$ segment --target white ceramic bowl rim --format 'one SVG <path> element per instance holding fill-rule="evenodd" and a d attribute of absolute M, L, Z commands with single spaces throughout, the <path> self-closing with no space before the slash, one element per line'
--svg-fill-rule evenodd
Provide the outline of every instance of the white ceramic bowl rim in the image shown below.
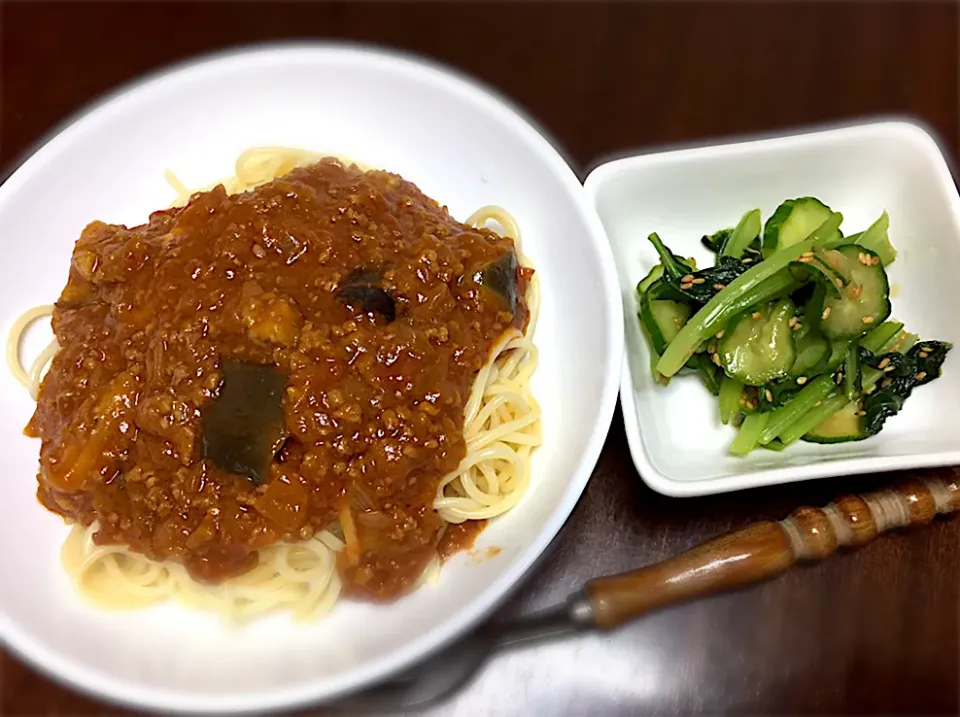
<path fill-rule="evenodd" d="M 604 280 L 602 292 L 609 343 L 604 364 L 596 366 L 604 377 L 598 420 L 589 433 L 586 445 L 560 503 L 539 532 L 533 545 L 465 608 L 440 627 L 380 659 L 373 660 L 318 689 L 310 685 L 231 697 L 197 699 L 168 694 L 165 690 L 116 681 L 64 657 L 34 638 L 29 631 L 0 614 L 0 637 L 3 643 L 36 667 L 88 693 L 142 709 L 242 713 L 297 707 L 322 699 L 329 700 L 383 678 L 446 645 L 490 614 L 527 574 L 562 527 L 580 497 L 598 459 L 615 410 L 623 345 L 623 317 L 614 261 L 601 224 L 578 179 L 553 140 L 511 102 L 471 78 L 433 62 L 403 53 L 351 43 L 272 43 L 207 54 L 166 67 L 127 84 L 88 105 L 40 141 L 0 187 L 0 201 L 23 185 L 84 127 L 105 119 L 132 101 L 189 76 L 194 78 L 249 64 L 279 64 L 304 57 L 333 56 L 414 71 L 449 92 L 465 96 L 494 112 L 540 151 L 558 178 L 571 188 L 577 199 L 578 210 L 591 231 L 583 240 L 592 243 Z"/>

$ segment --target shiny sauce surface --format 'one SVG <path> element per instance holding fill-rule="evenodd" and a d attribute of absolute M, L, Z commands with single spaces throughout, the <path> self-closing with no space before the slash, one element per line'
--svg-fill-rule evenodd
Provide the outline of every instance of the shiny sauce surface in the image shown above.
<path fill-rule="evenodd" d="M 447 526 L 432 507 L 441 477 L 454 470 L 464 456 L 463 409 L 477 372 L 505 329 L 525 327 L 527 270 L 517 268 L 513 240 L 454 221 L 444 208 L 397 175 L 322 160 L 240 195 L 228 196 L 222 187 L 195 195 L 185 207 L 155 212 L 146 224 L 132 228 L 93 221 L 74 247 L 68 282 L 56 304 L 52 325 L 61 348 L 47 373 L 27 433 L 42 439 L 38 497 L 45 507 L 85 526 L 99 520 L 98 542 L 123 544 L 152 558 L 180 560 L 197 580 L 215 583 L 256 566 L 259 549 L 280 541 L 303 541 L 323 529 L 338 525 L 349 543 L 337 560 L 348 595 L 389 601 L 412 589 L 431 557 L 465 547 L 477 529 L 458 528 L 444 540 Z M 254 373 L 229 367 L 260 367 L 282 390 L 259 393 L 249 425 L 259 426 L 258 406 L 276 394 L 276 419 L 228 462 L 218 459 L 217 446 L 228 445 L 232 435 L 213 435 L 228 392 Z M 237 465 L 261 449 L 262 466 L 245 472 Z M 492 266 L 499 270 L 493 283 L 483 281 Z"/>

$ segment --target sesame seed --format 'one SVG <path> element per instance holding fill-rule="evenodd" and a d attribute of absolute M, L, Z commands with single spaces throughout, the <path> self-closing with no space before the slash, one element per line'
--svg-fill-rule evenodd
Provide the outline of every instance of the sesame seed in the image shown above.
<path fill-rule="evenodd" d="M 866 254 L 861 251 L 858 255 L 858 262 L 866 266 L 871 266 L 871 258 Z"/>
<path fill-rule="evenodd" d="M 686 291 L 691 289 L 693 285 L 690 283 L 681 283 L 680 288 L 681 290 Z"/>
<path fill-rule="evenodd" d="M 861 410 L 856 413 L 856 414 L 858 417 L 862 417 L 866 416 L 866 411 L 862 410 Z"/>
<path fill-rule="evenodd" d="M 827 320 L 831 312 L 831 307 L 827 306 L 824 310 L 821 316 L 821 320 Z"/>
<path fill-rule="evenodd" d="M 880 264 L 880 259 L 878 256 L 874 256 L 871 261 L 871 265 L 874 266 Z"/>
<path fill-rule="evenodd" d="M 806 258 L 813 259 L 814 257 L 814 252 L 812 251 L 807 251 L 809 252 L 804 252 L 801 256 L 801 258 Z"/>
<path fill-rule="evenodd" d="M 850 294 L 853 299 L 858 299 L 862 292 L 862 285 L 856 285 L 850 288 Z"/>
<path fill-rule="evenodd" d="M 713 289 L 717 291 L 722 291 L 725 287 L 725 285 L 720 283 L 716 283 L 713 285 Z"/>
<path fill-rule="evenodd" d="M 762 316 L 761 312 L 758 311 L 753 313 L 752 318 L 755 320 L 759 320 Z"/>
<path fill-rule="evenodd" d="M 869 316 L 862 318 L 862 323 L 865 324 L 872 324 L 874 321 L 874 317 L 870 316 Z"/>
<path fill-rule="evenodd" d="M 723 338 L 725 332 L 723 331 L 725 330 L 720 330 L 722 331 L 717 332 L 715 336 L 715 338 L 719 339 Z"/>
<path fill-rule="evenodd" d="M 741 260 L 741 263 L 745 265 L 749 264 L 753 262 L 753 259 L 748 257 Z"/>
<path fill-rule="evenodd" d="M 890 360 L 888 357 L 881 360 L 878 365 L 878 368 L 882 370 L 890 364 Z"/>
<path fill-rule="evenodd" d="M 797 385 L 803 385 L 808 381 L 807 377 L 803 376 L 799 376 L 796 380 Z"/>
<path fill-rule="evenodd" d="M 918 381 L 921 381 L 925 379 L 927 374 L 925 371 L 922 371 L 915 375 L 915 379 Z"/>
<path fill-rule="evenodd" d="M 800 330 L 802 327 L 802 322 L 798 321 L 792 328 L 794 330 Z"/>
<path fill-rule="evenodd" d="M 821 400 L 815 404 L 815 407 L 818 407 L 822 405 L 823 401 Z"/>
<path fill-rule="evenodd" d="M 919 354 L 920 358 L 928 358 L 929 354 L 925 351 L 920 351 Z"/>
<path fill-rule="evenodd" d="M 794 316 L 792 316 L 789 321 L 788 324 L 791 328 L 795 327 L 798 322 L 798 317 Z"/>
<path fill-rule="evenodd" d="M 681 278 L 681 283 L 692 283 L 694 280 L 694 276 L 691 274 L 687 274 Z"/>
<path fill-rule="evenodd" d="M 769 389 L 766 389 L 764 393 L 765 397 L 768 402 L 772 402 L 773 398 L 772 393 Z"/>
<path fill-rule="evenodd" d="M 801 255 L 797 260 L 798 262 L 803 263 L 809 263 L 813 261 L 813 256 L 811 255 L 812 256 Z"/>
<path fill-rule="evenodd" d="M 722 365 L 719 357 L 717 353 L 712 353 L 711 356 L 711 360 L 718 366 Z"/>
<path fill-rule="evenodd" d="M 697 285 L 705 283 L 705 279 L 703 278 L 694 278 L 692 282 L 693 284 L 697 284 Z"/>
<path fill-rule="evenodd" d="M 895 368 L 895 366 L 891 365 L 883 369 L 884 372 L 889 372 L 894 370 Z"/>
<path fill-rule="evenodd" d="M 834 281 L 835 285 L 838 289 L 843 287 L 843 282 L 839 279 L 835 279 Z"/>

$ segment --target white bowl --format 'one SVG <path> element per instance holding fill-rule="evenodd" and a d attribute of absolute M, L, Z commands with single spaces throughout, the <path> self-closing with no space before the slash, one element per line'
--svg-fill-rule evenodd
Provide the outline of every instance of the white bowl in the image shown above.
<path fill-rule="evenodd" d="M 622 349 L 622 317 L 613 260 L 601 226 L 573 172 L 549 142 L 515 110 L 483 88 L 436 67 L 399 56 L 350 47 L 283 46 L 219 56 L 174 69 L 120 92 L 68 126 L 20 167 L 0 189 L 0 236 L 7 247 L 0 272 L 0 312 L 6 329 L 26 307 L 55 300 L 66 280 L 72 246 L 85 224 L 93 219 L 136 224 L 174 199 L 162 173 L 172 167 L 188 186 L 199 186 L 231 173 L 236 155 L 252 145 L 284 145 L 337 153 L 402 174 L 463 219 L 480 205 L 501 204 L 514 213 L 523 231 L 523 245 L 541 277 L 542 311 L 535 337 L 542 359 L 533 385 L 543 408 L 543 447 L 535 454 L 532 487 L 519 505 L 484 531 L 477 547 L 498 546 L 501 553 L 480 563 L 463 554 L 443 568 L 441 581 L 386 607 L 343 602 L 324 621 L 305 627 L 276 616 L 237 632 L 223 628 L 216 617 L 167 606 L 140 613 L 99 612 L 77 598 L 59 566 L 59 547 L 67 531 L 60 519 L 41 508 L 35 498 L 38 443 L 20 434 L 34 407 L 26 392 L 5 371 L 0 373 L 0 433 L 4 438 L 3 498 L 0 507 L 0 636 L 11 648 L 60 679 L 109 699 L 145 708 L 233 713 L 290 707 L 337 696 L 382 678 L 455 638 L 488 614 L 524 575 L 567 519 L 595 465 L 614 411 Z M 28 352 L 42 341 L 32 337 Z"/>
<path fill-rule="evenodd" d="M 890 218 L 890 238 L 900 255 L 891 268 L 893 316 L 923 338 L 950 341 L 960 348 L 960 286 L 953 271 L 960 267 L 960 197 L 936 142 L 921 127 L 905 122 L 879 122 L 804 134 L 622 158 L 597 167 L 585 182 L 615 252 L 625 317 L 626 352 L 621 381 L 621 403 L 630 448 L 640 475 L 651 488 L 671 496 L 693 496 L 822 477 L 960 463 L 960 364 L 955 355 L 948 356 L 941 379 L 914 392 L 899 415 L 888 420 L 881 434 L 866 441 L 828 446 L 798 443 L 781 453 L 756 450 L 744 459 L 727 454 L 735 430 L 719 422 L 717 402 L 694 377 L 680 377 L 663 389 L 652 380 L 648 348 L 636 318 L 635 286 L 658 260 L 646 237 L 655 230 L 672 250 L 703 262 L 711 258 L 699 241 L 703 235 L 734 224 L 746 210 L 759 207 L 765 220 L 784 199 L 814 195 L 842 214 L 845 233 L 861 232 L 886 209 Z"/>

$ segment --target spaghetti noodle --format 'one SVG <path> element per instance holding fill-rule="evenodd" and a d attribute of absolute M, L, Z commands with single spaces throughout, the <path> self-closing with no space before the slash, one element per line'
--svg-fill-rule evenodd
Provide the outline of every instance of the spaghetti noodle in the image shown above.
<path fill-rule="evenodd" d="M 336 603 L 342 587 L 337 568 L 337 554 L 356 547 L 356 528 L 348 509 L 338 522 L 303 542 L 280 542 L 260 549 L 256 567 L 212 585 L 196 581 L 177 560 L 156 561 L 123 545 L 96 543 L 94 537 L 101 525 L 74 525 L 62 549 L 62 562 L 82 595 L 98 605 L 113 608 L 137 608 L 172 599 L 200 609 L 211 610 L 232 621 L 248 619 L 275 610 L 288 611 L 295 620 L 315 620 Z M 525 293 L 529 315 L 525 331 L 509 328 L 494 345 L 485 365 L 477 374 L 465 404 L 463 430 L 467 452 L 457 468 L 441 480 L 432 506 L 448 525 L 493 518 L 513 508 L 529 486 L 531 453 L 540 443 L 540 409 L 529 387 L 539 359 L 532 339 L 539 307 L 538 279 L 534 276 Z M 219 182 L 229 194 L 245 192 L 321 159 L 321 154 L 283 148 L 254 148 L 243 153 L 237 160 L 235 174 Z M 59 347 L 54 340 L 27 369 L 19 359 L 21 337 L 30 323 L 53 312 L 52 305 L 29 310 L 14 323 L 8 339 L 7 356 L 11 371 L 36 400 L 43 374 Z M 520 230 L 512 216 L 501 207 L 486 206 L 471 215 L 466 223 L 474 227 L 497 225 L 501 234 L 520 242 Z M 193 194 L 169 171 L 166 176 L 177 195 L 173 206 L 184 206 Z M 421 578 L 421 583 L 437 580 L 439 559 L 431 561 Z"/>

